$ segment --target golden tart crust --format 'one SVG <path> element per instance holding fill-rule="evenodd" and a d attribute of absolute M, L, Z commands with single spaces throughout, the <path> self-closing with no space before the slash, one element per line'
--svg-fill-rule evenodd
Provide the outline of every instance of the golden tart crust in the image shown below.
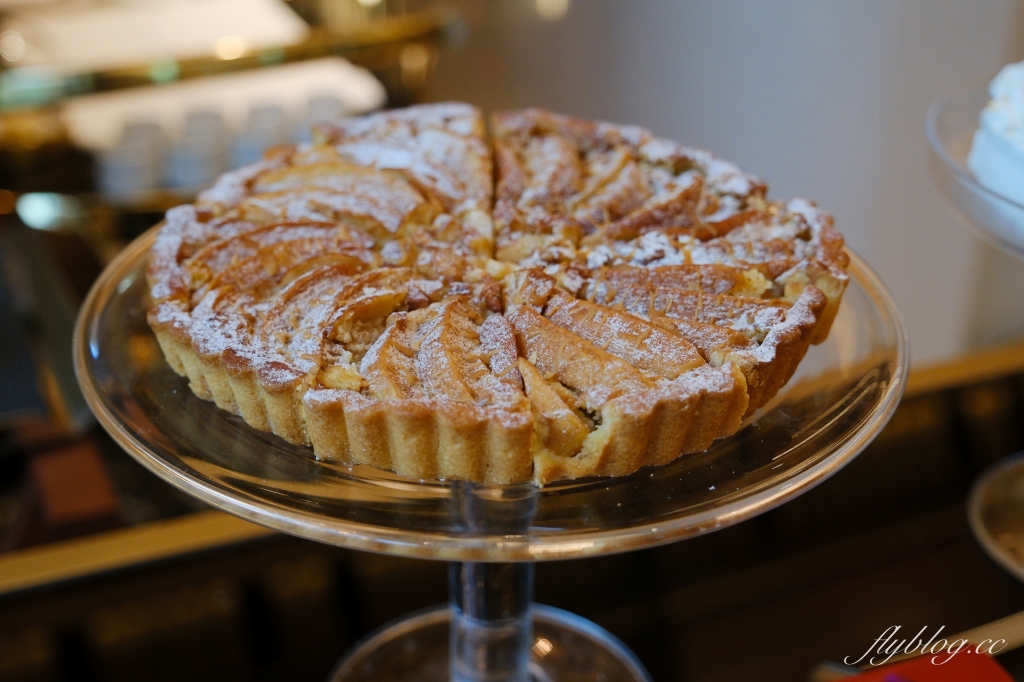
<path fill-rule="evenodd" d="M 809 345 L 825 339 L 847 283 L 847 257 L 831 217 L 806 200 L 770 201 L 764 183 L 711 154 L 663 140 L 640 128 L 583 121 L 536 109 L 494 114 L 489 141 L 481 112 L 468 104 L 444 103 L 379 113 L 319 127 L 314 144 L 272 151 L 263 161 L 224 175 L 194 203 L 169 211 L 149 257 L 150 324 L 172 369 L 188 378 L 194 394 L 292 442 L 310 445 L 317 458 L 382 467 L 416 479 L 451 478 L 499 484 L 625 474 L 705 449 L 770 400 L 793 373 Z"/>

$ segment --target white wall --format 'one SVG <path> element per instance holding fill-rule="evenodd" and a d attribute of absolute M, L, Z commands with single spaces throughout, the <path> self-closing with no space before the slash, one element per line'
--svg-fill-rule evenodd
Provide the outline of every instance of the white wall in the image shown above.
<path fill-rule="evenodd" d="M 971 80 L 988 80 L 1008 59 L 1019 58 L 1020 3 L 1009 0 L 793 0 L 746 2 L 739 0 L 619 0 L 572 0 L 568 14 L 555 24 L 540 21 L 530 0 L 463 1 L 468 26 L 463 44 L 442 54 L 434 97 L 464 98 L 490 108 L 540 105 L 575 114 L 644 125 L 666 136 L 709 148 L 768 180 L 775 196 L 808 195 L 833 212 L 849 243 L 881 274 L 895 296 L 908 326 L 915 364 L 960 354 L 971 345 L 1002 341 L 1024 332 L 1024 318 L 1018 324 L 989 293 L 995 290 L 1023 315 L 1024 265 L 990 254 L 946 209 L 928 177 L 924 117 L 929 104 L 945 92 Z"/>

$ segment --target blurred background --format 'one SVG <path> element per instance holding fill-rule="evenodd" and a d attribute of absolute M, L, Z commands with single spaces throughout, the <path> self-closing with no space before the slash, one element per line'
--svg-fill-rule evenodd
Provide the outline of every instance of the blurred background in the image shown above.
<path fill-rule="evenodd" d="M 1024 59 L 1024 4 L 1016 0 L 776 0 L 770 3 L 735 0 L 290 0 L 0 0 L 0 505 L 0 680 L 241 679 L 322 679 L 348 643 L 389 618 L 445 599 L 444 567 L 329 549 L 263 532 L 203 508 L 141 469 L 96 427 L 74 382 L 69 343 L 77 307 L 100 270 L 122 247 L 225 170 L 256 160 L 269 147 L 306 140 L 315 121 L 419 102 L 459 99 L 493 110 L 529 106 L 647 127 L 660 135 L 710 149 L 767 180 L 775 197 L 808 196 L 833 213 L 849 244 L 877 270 L 895 297 L 910 335 L 914 368 L 909 395 L 883 436 L 849 468 L 810 495 L 752 522 L 683 545 L 599 560 L 544 566 L 538 572 L 538 599 L 593 617 L 632 645 L 660 680 L 805 679 L 815 662 L 860 651 L 893 621 L 962 629 L 1024 607 L 1024 589 L 984 559 L 967 532 L 962 505 L 969 484 L 985 465 L 1024 446 L 1024 265 L 981 241 L 953 217 L 929 179 L 923 117 L 933 100 L 959 86 L 987 83 L 1006 62 Z M 728 638 L 744 637 L 750 656 L 729 656 Z M 978 588 L 970 599 L 951 596 L 966 580 Z"/>

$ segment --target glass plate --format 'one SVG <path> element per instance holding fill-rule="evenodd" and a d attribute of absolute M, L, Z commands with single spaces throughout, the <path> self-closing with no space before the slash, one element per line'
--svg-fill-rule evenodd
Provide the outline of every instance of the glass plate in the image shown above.
<path fill-rule="evenodd" d="M 877 276 L 852 253 L 850 284 L 828 341 L 810 349 L 797 373 L 776 399 L 737 433 L 701 453 L 687 455 L 666 466 L 645 468 L 630 476 L 611 479 L 596 478 L 552 484 L 541 489 L 528 485 L 502 487 L 408 479 L 376 468 L 316 461 L 311 450 L 249 427 L 239 418 L 193 395 L 186 382 L 169 368 L 145 320 L 149 303 L 144 268 L 155 230 L 133 242 L 104 272 L 84 304 L 77 327 L 74 350 L 79 380 L 90 405 L 103 425 L 128 452 L 161 478 L 225 511 L 290 534 L 362 550 L 455 561 L 523 561 L 560 559 L 631 550 L 710 532 L 768 510 L 820 483 L 856 456 L 882 428 L 895 409 L 903 391 L 908 361 L 907 343 L 897 311 Z M 466 519 L 489 519 L 485 528 Z M 509 511 L 518 518 L 498 523 Z"/>
<path fill-rule="evenodd" d="M 986 85 L 973 85 L 938 99 L 929 110 L 926 120 L 926 130 L 931 147 L 930 166 L 937 187 L 961 217 L 989 242 L 1018 258 L 1024 258 L 1024 206 L 981 185 L 969 169 L 966 161 L 975 132 L 978 128 L 980 113 L 991 98 Z"/>

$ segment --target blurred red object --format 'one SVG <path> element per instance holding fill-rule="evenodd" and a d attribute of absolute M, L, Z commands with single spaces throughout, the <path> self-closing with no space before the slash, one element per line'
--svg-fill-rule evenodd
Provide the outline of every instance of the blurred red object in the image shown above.
<path fill-rule="evenodd" d="M 119 501 L 105 463 L 95 443 L 87 439 L 61 448 L 33 453 L 29 456 L 27 482 L 17 514 L 10 530 L 4 539 L 2 549 L 10 550 L 83 535 L 110 529 L 122 525 Z"/>
<path fill-rule="evenodd" d="M 880 668 L 848 679 L 852 682 L 1014 682 L 1012 677 L 992 658 L 984 654 L 969 652 L 965 649 L 950 658 L 948 653 L 941 651 L 936 660 L 943 663 L 932 662 L 933 656 L 927 655 Z"/>

